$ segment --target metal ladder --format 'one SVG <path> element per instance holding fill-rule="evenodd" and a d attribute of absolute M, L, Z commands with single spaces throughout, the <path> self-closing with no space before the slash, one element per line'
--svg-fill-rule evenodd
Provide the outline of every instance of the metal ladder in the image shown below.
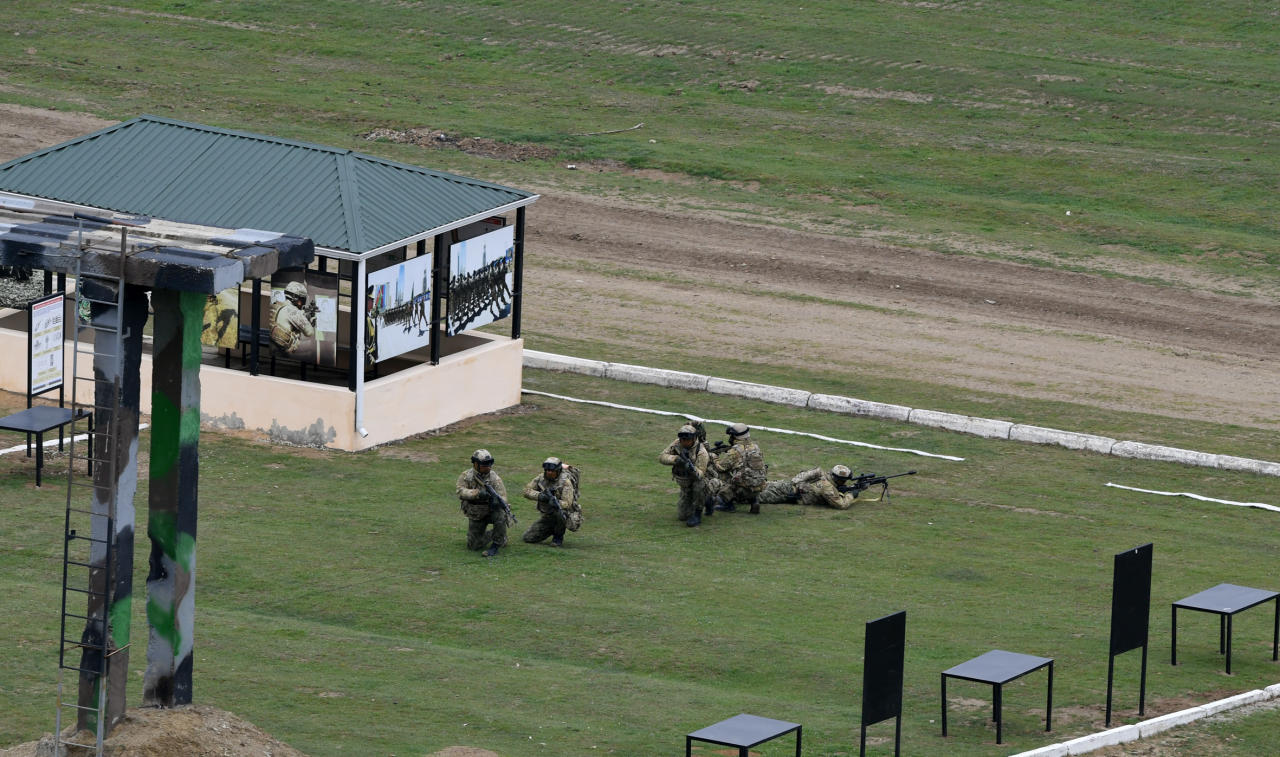
<path fill-rule="evenodd" d="M 117 369 L 113 380 L 98 379 L 92 365 L 99 359 L 120 363 L 124 336 L 122 332 L 127 232 L 122 228 L 117 270 L 109 275 L 84 270 L 85 245 L 80 243 L 75 265 L 76 294 L 72 344 L 71 439 L 68 449 L 67 486 L 55 740 L 56 755 L 65 747 L 79 747 L 101 757 L 106 733 L 107 673 L 110 662 L 108 608 L 112 570 L 118 459 L 117 450 L 121 378 Z M 97 677 L 93 706 L 79 704 L 79 680 L 83 675 Z M 62 734 L 64 710 L 81 729 L 66 737 Z M 81 377 L 81 355 L 91 360 L 88 376 Z M 78 450 L 77 433 L 87 433 L 88 441 Z M 92 345 L 87 350 L 80 340 L 84 333 Z M 77 463 L 82 461 L 87 474 L 78 474 Z M 98 315 L 91 323 L 87 319 L 88 311 Z M 94 426 L 105 415 L 108 422 Z M 71 681 L 70 692 L 65 685 L 68 676 Z M 86 740 L 90 731 L 94 741 Z"/>

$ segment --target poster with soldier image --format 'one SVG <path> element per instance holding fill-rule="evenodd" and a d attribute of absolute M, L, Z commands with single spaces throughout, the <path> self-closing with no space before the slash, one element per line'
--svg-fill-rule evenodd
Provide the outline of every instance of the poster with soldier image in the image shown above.
<path fill-rule="evenodd" d="M 239 335 L 239 305 L 240 289 L 238 284 L 213 295 L 207 295 L 203 313 L 201 343 L 208 346 L 231 349 L 237 347 Z"/>
<path fill-rule="evenodd" d="M 369 363 L 378 362 L 429 345 L 431 337 L 431 316 L 432 278 L 434 253 L 427 253 L 390 267 L 368 274 L 366 323 L 367 357 Z"/>
<path fill-rule="evenodd" d="M 504 226 L 495 230 L 451 245 L 446 334 L 452 336 L 508 316 L 512 306 L 514 247 L 514 226 Z"/>
<path fill-rule="evenodd" d="M 337 326 L 338 322 L 337 275 L 296 268 L 279 270 L 272 276 L 269 331 L 272 348 L 279 356 L 328 367 L 337 367 Z"/>

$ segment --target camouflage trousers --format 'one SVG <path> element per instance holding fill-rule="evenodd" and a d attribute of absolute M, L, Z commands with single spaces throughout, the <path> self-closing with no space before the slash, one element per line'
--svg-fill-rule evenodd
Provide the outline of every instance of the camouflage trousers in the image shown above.
<path fill-rule="evenodd" d="M 677 518 L 682 521 L 686 521 L 694 515 L 701 513 L 706 499 L 706 487 L 702 481 L 693 480 L 688 482 L 677 481 L 680 485 L 680 493 L 677 505 Z"/>
<path fill-rule="evenodd" d="M 505 510 L 495 506 L 490 508 L 487 516 L 480 519 L 468 519 L 467 546 L 470 550 L 483 550 L 491 543 L 500 547 L 507 545 L 507 518 Z M 487 528 L 492 525 L 491 535 L 486 534 Z"/>
<path fill-rule="evenodd" d="M 789 480 L 781 480 L 767 483 L 759 495 L 759 503 L 764 504 L 795 504 L 799 502 L 799 496 L 793 483 Z"/>
<path fill-rule="evenodd" d="M 522 540 L 527 543 L 539 543 L 552 536 L 563 538 L 566 530 L 566 523 L 554 514 L 542 514 L 540 518 L 527 529 L 522 536 Z"/>
<path fill-rule="evenodd" d="M 738 486 L 728 481 L 708 477 L 707 484 L 707 489 L 710 495 L 717 496 L 726 504 L 755 504 L 757 493 L 748 488 Z"/>

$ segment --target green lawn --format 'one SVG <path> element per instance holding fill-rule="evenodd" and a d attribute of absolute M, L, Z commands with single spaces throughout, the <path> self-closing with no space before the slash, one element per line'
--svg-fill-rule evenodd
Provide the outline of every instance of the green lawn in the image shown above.
<path fill-rule="evenodd" d="M 896 610 L 907 610 L 905 753 L 997 756 L 1101 729 L 1113 554 L 1145 542 L 1155 543 L 1148 716 L 1274 683 L 1280 670 L 1270 659 L 1270 612 L 1253 611 L 1236 618 L 1234 675 L 1224 676 L 1212 618 L 1185 613 L 1179 625 L 1180 666 L 1168 666 L 1168 602 L 1222 581 L 1267 587 L 1274 585 L 1274 512 L 1107 489 L 1106 481 L 1155 490 L 1201 492 L 1232 500 L 1280 502 L 1280 481 L 1249 475 L 1119 459 L 667 389 L 529 370 L 529 388 L 963 457 L 953 462 L 765 433 L 758 438 L 778 478 L 815 464 L 849 463 L 856 471 L 921 472 L 896 484 L 893 500 L 841 512 L 773 505 L 760 516 L 719 514 L 696 530 L 674 520 L 674 486 L 655 456 L 673 434 L 675 419 L 535 397 L 516 411 L 358 455 L 279 448 L 211 433 L 202 436 L 195 698 L 232 711 L 310 754 L 424 754 L 458 743 L 507 754 L 678 754 L 684 733 L 742 711 L 801 722 L 807 755 L 841 755 L 857 748 L 864 622 Z M 0 591 L 11 598 L 0 618 L 0 667 L 0 744 L 33 739 L 52 728 L 57 596 L 64 493 L 55 484 L 35 492 L 27 460 L 0 458 Z M 562 550 L 517 544 L 489 562 L 468 551 L 452 485 L 474 447 L 490 448 L 511 490 L 523 485 L 548 453 L 582 465 L 587 523 Z M 1006 689 L 1005 747 L 995 748 L 986 687 L 952 683 L 951 738 L 938 736 L 938 672 L 993 647 L 1056 658 L 1054 733 L 1043 734 L 1043 677 L 1032 676 Z M 1136 722 L 1138 654 L 1117 660 L 1117 720 Z M 145 630 L 135 607 L 133 667 L 142 670 Z M 139 543 L 135 576 L 140 594 L 147 548 Z M 515 503 L 522 530 L 534 511 L 524 500 Z M 884 724 L 872 736 L 892 739 L 892 725 Z M 789 754 L 786 743 L 762 753 Z"/>

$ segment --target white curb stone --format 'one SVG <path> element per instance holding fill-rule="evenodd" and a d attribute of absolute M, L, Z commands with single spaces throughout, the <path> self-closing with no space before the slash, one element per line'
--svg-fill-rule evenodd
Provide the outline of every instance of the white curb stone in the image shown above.
<path fill-rule="evenodd" d="M 989 438 L 1008 439 L 1012 423 L 1003 421 L 966 416 L 930 410 L 913 409 L 908 418 L 909 423 L 940 428 Z"/>
<path fill-rule="evenodd" d="M 1009 430 L 1009 440 L 1040 444 L 1052 444 L 1075 450 L 1086 450 L 1102 454 L 1109 454 L 1117 440 L 1112 438 L 1015 423 Z"/>
<path fill-rule="evenodd" d="M 811 394 L 808 401 L 808 407 L 817 410 L 903 422 L 907 421 L 912 409 L 908 407 L 869 401 L 835 395 L 819 394 Z"/>
<path fill-rule="evenodd" d="M 1258 460 L 1227 455 L 1217 455 L 1217 468 L 1229 470 L 1236 470 L 1256 473 L 1261 475 L 1280 476 L 1280 463 Z"/>
<path fill-rule="evenodd" d="M 1112 447 L 1111 452 L 1114 456 L 1146 460 L 1169 462 L 1175 462 L 1184 464 L 1212 468 L 1216 466 L 1218 456 L 1208 453 L 1131 441 L 1119 441 Z"/>
<path fill-rule="evenodd" d="M 1078 738 L 1063 743 L 1069 755 L 1085 754 L 1097 749 L 1129 742 L 1140 738 L 1139 730 L 1136 725 L 1125 725 Z"/>
<path fill-rule="evenodd" d="M 523 365 L 530 368 L 554 370 L 576 373 L 599 377 L 605 377 L 608 363 L 604 362 L 529 350 L 524 350 L 523 355 Z"/>
<path fill-rule="evenodd" d="M 704 391 L 707 387 L 708 377 L 703 375 L 617 363 L 609 363 L 604 376 L 610 379 L 652 384 L 673 388 Z"/>
<path fill-rule="evenodd" d="M 1267 698 L 1276 698 L 1280 697 L 1280 682 L 1267 687 L 1263 690 L 1270 696 Z"/>
<path fill-rule="evenodd" d="M 1203 705 L 1202 708 L 1206 716 L 1266 700 L 1270 698 L 1264 690 L 1254 690 Z"/>
<path fill-rule="evenodd" d="M 1141 722 L 1137 724 L 1141 738 L 1146 738 L 1175 727 L 1187 724 L 1199 719 L 1205 715 L 1204 706 L 1199 706 L 1171 713 Z"/>
<path fill-rule="evenodd" d="M 1060 743 L 1046 746 L 1012 755 L 1010 757 L 1066 757 L 1069 753 L 1066 746 Z"/>
<path fill-rule="evenodd" d="M 806 407 L 811 393 L 802 390 L 745 382 L 728 379 L 712 377 L 707 380 L 706 390 L 711 393 L 735 396 L 800 407 Z"/>

